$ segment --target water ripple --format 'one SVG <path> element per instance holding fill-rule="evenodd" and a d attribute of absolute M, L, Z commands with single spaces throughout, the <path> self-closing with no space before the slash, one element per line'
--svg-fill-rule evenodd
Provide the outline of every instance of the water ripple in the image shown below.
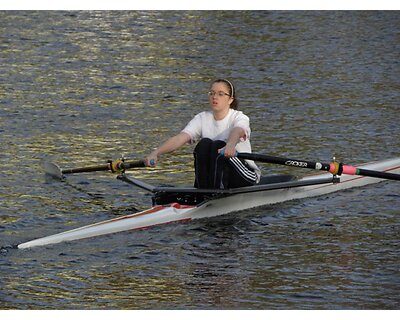
<path fill-rule="evenodd" d="M 4 309 L 368 309 L 394 309 L 398 307 L 399 279 L 399 189 L 396 181 L 324 197 L 234 213 L 230 216 L 171 225 L 29 250 L 18 251 L 14 244 L 146 208 L 151 203 L 149 194 L 122 184 L 107 173 L 87 174 L 69 177 L 68 184 L 50 180 L 42 174 L 41 160 L 55 161 L 64 168 L 103 163 L 122 154 L 131 158 L 141 158 L 167 137 L 180 131 L 195 114 L 207 108 L 206 92 L 212 78 L 227 77 L 236 82 L 242 110 L 251 117 L 253 149 L 258 152 L 329 161 L 333 155 L 344 162 L 355 163 L 399 156 L 399 89 L 398 11 L 371 12 L 159 11 L 1 11 L 0 16 L 0 160 L 0 268 L 2 272 L 0 298 Z M 171 155 L 162 157 L 161 165 L 156 170 L 134 170 L 134 176 L 154 183 L 191 185 L 193 177 L 192 146 L 187 146 Z M 304 171 L 265 165 L 263 173 L 293 173 L 301 176 Z"/>

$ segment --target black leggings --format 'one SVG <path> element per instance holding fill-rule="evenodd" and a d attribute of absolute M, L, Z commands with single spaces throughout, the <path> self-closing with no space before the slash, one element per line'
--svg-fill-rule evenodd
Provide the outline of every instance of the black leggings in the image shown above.
<path fill-rule="evenodd" d="M 233 188 L 253 185 L 256 184 L 257 176 L 253 169 L 249 167 L 245 161 L 235 157 L 227 158 L 219 154 L 218 150 L 226 146 L 226 142 L 219 140 L 214 141 L 208 138 L 203 138 L 197 145 L 194 150 L 195 180 L 194 186 L 197 188 L 218 188 Z"/>

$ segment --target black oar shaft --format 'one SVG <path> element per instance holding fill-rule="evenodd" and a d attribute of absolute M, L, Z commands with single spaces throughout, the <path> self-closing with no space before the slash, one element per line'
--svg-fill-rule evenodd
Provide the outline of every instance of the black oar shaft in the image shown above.
<path fill-rule="evenodd" d="M 237 157 L 244 159 L 268 163 L 277 164 L 288 166 L 303 168 L 307 168 L 331 172 L 334 175 L 338 174 L 339 175 L 344 174 L 365 176 L 384 179 L 396 180 L 400 180 L 400 174 L 391 173 L 358 168 L 346 165 L 340 164 L 336 162 L 330 163 L 325 163 L 309 161 L 278 157 L 258 154 L 248 153 L 238 153 Z"/>
<path fill-rule="evenodd" d="M 85 167 L 68 169 L 64 169 L 62 170 L 62 174 L 69 174 L 78 173 L 89 172 L 102 171 L 106 171 L 111 170 L 111 163 L 110 163 L 102 165 Z M 145 167 L 145 164 L 143 160 L 138 160 L 134 161 L 129 161 L 119 162 L 117 165 L 119 170 L 123 170 L 133 168 Z"/>
<path fill-rule="evenodd" d="M 378 178 L 393 180 L 399 180 L 400 182 L 400 175 L 398 174 L 370 170 L 358 168 L 357 171 L 357 175 L 368 176 Z"/>
<path fill-rule="evenodd" d="M 77 168 L 65 169 L 62 170 L 62 173 L 65 174 L 71 174 L 76 173 L 89 172 L 102 171 L 109 170 L 110 168 L 109 164 L 105 164 L 105 165 L 94 166 Z"/>
<path fill-rule="evenodd" d="M 128 161 L 122 162 L 122 168 L 120 169 L 126 169 L 135 168 L 146 167 L 144 160 L 137 160 L 135 161 Z"/>
<path fill-rule="evenodd" d="M 330 170 L 330 164 L 310 161 L 299 160 L 295 159 L 278 157 L 251 153 L 237 153 L 237 157 L 250 160 L 268 163 L 277 164 L 288 166 L 304 168 L 308 168 L 312 169 L 328 171 Z"/>

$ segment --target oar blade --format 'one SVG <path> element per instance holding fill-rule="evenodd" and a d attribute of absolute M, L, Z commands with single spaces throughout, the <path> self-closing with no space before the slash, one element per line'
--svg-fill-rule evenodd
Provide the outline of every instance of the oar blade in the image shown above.
<path fill-rule="evenodd" d="M 42 167 L 47 175 L 60 180 L 64 179 L 64 176 L 60 167 L 56 164 L 51 162 L 45 161 L 42 162 Z"/>

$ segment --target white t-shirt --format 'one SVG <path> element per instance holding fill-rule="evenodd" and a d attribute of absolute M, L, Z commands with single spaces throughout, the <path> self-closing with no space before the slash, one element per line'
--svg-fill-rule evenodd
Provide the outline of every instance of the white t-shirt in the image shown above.
<path fill-rule="evenodd" d="M 240 111 L 229 109 L 229 112 L 225 118 L 221 120 L 215 120 L 212 111 L 205 111 L 198 114 L 192 119 L 182 131 L 188 134 L 191 138 L 191 142 L 193 143 L 203 138 L 208 138 L 212 140 L 220 140 L 227 142 L 230 133 L 233 128 L 238 127 L 243 128 L 245 132 L 245 136 L 236 146 L 236 150 L 239 152 L 251 153 L 250 132 L 251 134 L 249 117 L 244 114 Z M 255 170 L 259 180 L 261 175 L 261 171 L 254 162 L 250 160 L 246 160 L 249 166 Z"/>

